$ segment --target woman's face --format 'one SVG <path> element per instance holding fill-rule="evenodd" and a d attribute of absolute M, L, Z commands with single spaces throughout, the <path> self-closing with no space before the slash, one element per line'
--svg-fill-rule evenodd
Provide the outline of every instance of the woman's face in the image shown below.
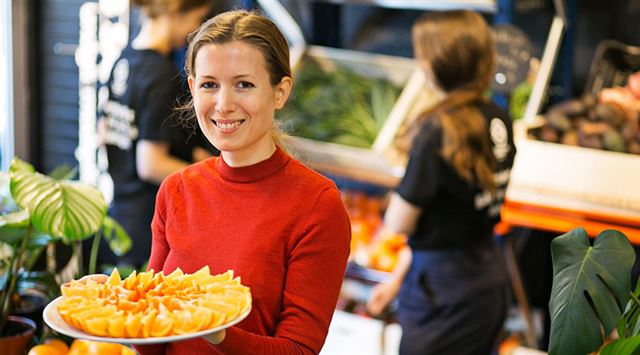
<path fill-rule="evenodd" d="M 271 85 L 266 61 L 261 51 L 253 45 L 240 41 L 221 44 L 208 44 L 200 48 L 196 55 L 193 68 L 194 76 L 190 76 L 188 80 L 190 89 L 193 96 L 195 110 L 201 129 L 210 142 L 220 150 L 227 163 L 233 166 L 249 165 L 268 158 L 273 152 L 275 145 L 270 133 L 273 125 L 275 111 L 283 107 L 289 95 L 292 83 L 290 77 L 285 77 L 275 87 Z"/>

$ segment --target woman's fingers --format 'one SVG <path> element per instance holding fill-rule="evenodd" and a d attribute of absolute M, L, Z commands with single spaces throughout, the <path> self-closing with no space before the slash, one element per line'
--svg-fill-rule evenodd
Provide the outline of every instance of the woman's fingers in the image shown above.
<path fill-rule="evenodd" d="M 108 277 L 107 275 L 103 274 L 91 274 L 89 275 L 84 276 L 79 280 L 85 282 L 86 282 L 86 280 L 90 279 L 98 283 L 104 283 L 107 281 Z"/>
<path fill-rule="evenodd" d="M 382 283 L 375 286 L 372 290 L 371 295 L 367 304 L 367 310 L 371 315 L 376 316 L 380 315 L 382 312 L 395 296 L 395 294 L 392 294 L 389 284 Z"/>
<path fill-rule="evenodd" d="M 213 344 L 220 344 L 224 339 L 226 335 L 226 332 L 223 328 L 223 330 L 216 332 L 207 334 L 201 337 Z"/>

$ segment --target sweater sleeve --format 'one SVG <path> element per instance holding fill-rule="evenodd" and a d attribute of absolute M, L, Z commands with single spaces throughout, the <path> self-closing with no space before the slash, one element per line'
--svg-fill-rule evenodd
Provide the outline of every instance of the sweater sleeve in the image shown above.
<path fill-rule="evenodd" d="M 151 253 L 148 265 L 148 270 L 152 269 L 156 272 L 162 271 L 165 261 L 170 249 L 166 238 L 165 227 L 165 223 L 167 215 L 167 191 L 171 191 L 171 189 L 167 189 L 168 178 L 161 186 L 156 197 L 156 206 L 151 226 L 152 230 L 152 244 Z"/>
<path fill-rule="evenodd" d="M 234 327 L 227 329 L 226 339 L 216 347 L 224 353 L 246 353 L 248 349 L 257 354 L 318 354 L 324 343 L 339 294 L 349 253 L 350 241 L 350 222 L 339 193 L 336 188 L 327 188 L 320 195 L 309 216 L 308 222 L 302 230 L 302 234 L 296 241 L 289 254 L 282 304 L 282 311 L 273 337 L 256 335 Z"/>

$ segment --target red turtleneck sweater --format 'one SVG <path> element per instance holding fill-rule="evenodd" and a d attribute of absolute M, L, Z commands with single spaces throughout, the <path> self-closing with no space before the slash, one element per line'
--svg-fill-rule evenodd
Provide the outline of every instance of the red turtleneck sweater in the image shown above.
<path fill-rule="evenodd" d="M 153 241 L 149 268 L 168 274 L 178 267 L 189 274 L 208 264 L 213 274 L 232 269 L 251 290 L 253 300 L 252 311 L 246 319 L 226 331 L 226 338 L 221 344 L 213 346 L 202 338 L 154 346 L 136 347 L 143 354 L 203 354 L 207 353 L 260 354 L 303 354 L 318 353 L 323 345 L 337 300 L 349 252 L 350 224 L 338 190 L 332 182 L 302 165 L 278 148 L 271 158 L 251 166 L 236 168 L 228 166 L 222 158 L 212 158 L 193 165 L 168 177 L 161 185 L 157 198 L 155 215 L 152 223 Z"/>

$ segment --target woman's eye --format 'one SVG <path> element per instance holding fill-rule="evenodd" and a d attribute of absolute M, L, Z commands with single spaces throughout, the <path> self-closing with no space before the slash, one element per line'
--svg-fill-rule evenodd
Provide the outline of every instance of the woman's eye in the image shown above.
<path fill-rule="evenodd" d="M 238 87 L 243 89 L 252 88 L 256 86 L 252 83 L 247 81 L 242 81 L 238 83 Z"/>
<path fill-rule="evenodd" d="M 201 87 L 206 89 L 217 88 L 218 88 L 219 85 L 217 83 L 211 82 L 205 82 L 201 84 Z"/>

